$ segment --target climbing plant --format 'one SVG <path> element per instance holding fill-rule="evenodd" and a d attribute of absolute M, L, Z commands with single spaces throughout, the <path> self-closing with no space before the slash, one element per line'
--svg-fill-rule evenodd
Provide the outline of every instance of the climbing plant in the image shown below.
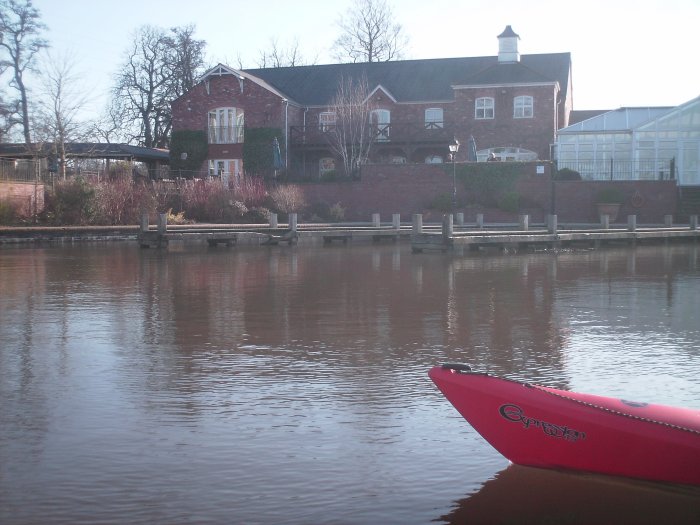
<path fill-rule="evenodd" d="M 280 146 L 281 158 L 284 159 L 284 143 L 282 130 L 278 128 L 245 128 L 245 141 L 243 147 L 243 163 L 246 174 L 256 176 L 263 177 L 272 175 L 274 171 L 273 150 L 273 144 L 274 138 L 277 138 Z"/>
<path fill-rule="evenodd" d="M 200 171 L 208 153 L 208 142 L 206 132 L 197 130 L 180 130 L 172 132 L 170 148 L 170 164 L 171 170 L 175 173 L 181 172 L 184 178 L 192 178 Z"/>
<path fill-rule="evenodd" d="M 498 205 L 505 195 L 516 191 L 516 185 L 519 175 L 509 163 L 469 163 L 456 166 L 456 176 L 467 192 L 467 198 L 469 202 L 487 205 Z M 450 171 L 454 168 L 446 163 L 445 169 Z"/>

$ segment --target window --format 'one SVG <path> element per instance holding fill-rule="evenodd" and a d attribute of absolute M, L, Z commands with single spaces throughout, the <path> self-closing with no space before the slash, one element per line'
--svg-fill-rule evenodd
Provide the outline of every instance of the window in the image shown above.
<path fill-rule="evenodd" d="M 383 109 L 372 110 L 370 117 L 370 121 L 373 127 L 374 139 L 381 142 L 389 141 L 390 125 L 390 111 Z"/>
<path fill-rule="evenodd" d="M 514 118 L 533 118 L 533 97 L 529 96 L 519 96 L 514 98 Z"/>
<path fill-rule="evenodd" d="M 243 110 L 239 108 L 230 107 L 228 108 L 219 108 L 209 111 L 208 125 L 209 131 L 209 144 L 220 144 L 239 143 L 243 142 L 244 128 L 244 114 Z"/>
<path fill-rule="evenodd" d="M 319 173 L 321 177 L 329 174 L 335 171 L 335 160 L 336 159 L 329 157 L 319 159 Z"/>
<path fill-rule="evenodd" d="M 425 158 L 425 163 L 428 164 L 439 164 L 443 163 L 443 159 L 442 156 L 436 155 L 430 155 Z"/>
<path fill-rule="evenodd" d="M 430 108 L 425 110 L 425 129 L 436 129 L 443 128 L 443 108 Z"/>
<path fill-rule="evenodd" d="M 489 97 L 484 97 L 482 98 L 477 98 L 475 102 L 475 119 L 494 119 L 494 99 Z"/>
<path fill-rule="evenodd" d="M 324 132 L 331 131 L 335 128 L 336 122 L 336 112 L 323 112 L 319 114 L 319 130 Z"/>
<path fill-rule="evenodd" d="M 236 184 L 240 183 L 241 175 L 241 169 L 242 159 L 209 159 L 209 177 L 219 177 L 224 185 L 228 185 L 232 182 Z"/>

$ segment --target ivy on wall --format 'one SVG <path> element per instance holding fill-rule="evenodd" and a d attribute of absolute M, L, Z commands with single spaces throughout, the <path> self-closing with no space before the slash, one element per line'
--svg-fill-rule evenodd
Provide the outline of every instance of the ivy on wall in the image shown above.
<path fill-rule="evenodd" d="M 474 163 L 460 164 L 456 166 L 456 177 L 466 190 L 469 202 L 487 205 L 497 205 L 507 195 L 516 191 L 516 184 L 520 176 L 518 168 L 511 163 L 488 162 L 490 163 Z M 444 164 L 445 170 L 452 174 L 453 167 L 448 164 Z"/>
<path fill-rule="evenodd" d="M 172 132 L 170 150 L 170 166 L 172 171 L 182 171 L 184 177 L 191 178 L 198 174 L 208 154 L 208 140 L 205 132 L 198 130 L 181 130 Z"/>
<path fill-rule="evenodd" d="M 284 143 L 282 130 L 278 128 L 245 128 L 245 141 L 243 147 L 243 163 L 246 174 L 262 177 L 270 176 L 274 173 L 273 150 L 273 144 L 274 138 L 277 138 L 280 146 L 282 160 L 284 157 Z"/>

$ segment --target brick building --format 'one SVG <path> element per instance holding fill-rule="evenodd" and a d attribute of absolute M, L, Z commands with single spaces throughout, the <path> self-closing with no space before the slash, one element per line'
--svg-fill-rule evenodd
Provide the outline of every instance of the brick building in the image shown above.
<path fill-rule="evenodd" d="M 267 127 L 281 130 L 281 160 L 291 175 L 312 180 L 340 166 L 330 144 L 328 131 L 334 128 L 337 116 L 329 109 L 342 79 L 366 79 L 373 109 L 368 123 L 373 141 L 368 162 L 383 163 L 441 163 L 449 160 L 448 144 L 457 139 L 462 146 L 457 154 L 457 161 L 468 160 L 470 136 L 475 139 L 477 160 L 485 160 L 492 153 L 501 160 L 550 159 L 557 129 L 566 127 L 572 107 L 571 60 L 569 53 L 519 55 L 518 36 L 509 25 L 498 37 L 498 54 L 493 56 L 236 70 L 221 64 L 208 71 L 190 91 L 173 102 L 173 130 L 206 130 L 209 141 L 208 158 L 202 169 L 225 177 L 240 176 L 243 172 L 243 151 L 247 129 Z"/>

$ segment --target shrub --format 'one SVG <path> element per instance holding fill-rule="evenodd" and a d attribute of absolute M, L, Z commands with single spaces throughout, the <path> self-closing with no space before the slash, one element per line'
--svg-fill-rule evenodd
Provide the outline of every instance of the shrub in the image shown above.
<path fill-rule="evenodd" d="M 166 214 L 167 224 L 179 225 L 186 224 L 189 222 L 185 217 L 184 211 L 174 214 L 170 208 Z"/>
<path fill-rule="evenodd" d="M 305 198 L 303 192 L 298 186 L 292 185 L 276 185 L 269 193 L 272 203 L 273 210 L 282 214 L 297 213 L 301 212 L 306 205 Z"/>
<path fill-rule="evenodd" d="M 568 181 L 581 180 L 582 178 L 579 172 L 569 168 L 563 168 L 556 171 L 554 175 L 554 180 L 563 181 Z"/>
<path fill-rule="evenodd" d="M 241 201 L 249 208 L 259 207 L 264 205 L 268 197 L 268 193 L 263 180 L 258 177 L 246 177 L 243 181 L 234 187 L 234 193 L 237 199 Z"/>
<path fill-rule="evenodd" d="M 101 224 L 134 224 L 138 223 L 143 212 L 151 213 L 155 211 L 156 205 L 155 195 L 147 185 L 142 182 L 135 182 L 128 178 L 123 177 L 110 182 L 104 182 L 94 185 L 95 197 L 95 209 L 94 222 Z"/>
<path fill-rule="evenodd" d="M 73 224 L 77 225 L 90 224 L 95 216 L 96 202 L 95 197 L 96 189 L 81 177 L 77 177 L 66 181 L 60 181 L 55 184 L 53 195 L 48 200 L 47 210 L 56 224 Z"/>
<path fill-rule="evenodd" d="M 270 210 L 264 207 L 256 207 L 248 210 L 244 217 L 244 221 L 252 223 L 269 223 L 271 213 Z"/>
<path fill-rule="evenodd" d="M 0 200 L 0 224 L 10 225 L 15 224 L 20 221 L 21 216 L 19 206 L 15 203 L 9 200 Z"/>
<path fill-rule="evenodd" d="M 336 222 L 340 222 L 345 219 L 345 215 L 346 209 L 341 206 L 339 202 L 337 202 L 329 208 L 329 213 L 330 219 Z"/>

